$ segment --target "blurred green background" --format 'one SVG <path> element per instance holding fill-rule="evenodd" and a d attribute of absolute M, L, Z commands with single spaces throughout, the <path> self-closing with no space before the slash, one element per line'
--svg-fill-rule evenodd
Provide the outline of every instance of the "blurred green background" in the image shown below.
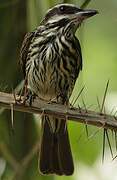
<path fill-rule="evenodd" d="M 33 151 L 38 144 L 40 132 L 40 122 L 37 116 L 19 112 L 14 112 L 14 129 L 12 131 L 10 110 L 6 110 L 0 109 L 0 180 L 36 180 L 40 179 L 57 180 L 68 180 L 86 180 L 86 178 L 92 180 L 105 180 L 109 179 L 101 174 L 107 174 L 108 169 L 106 171 L 99 172 L 101 165 L 102 146 L 103 138 L 103 130 L 101 130 L 89 141 L 87 141 L 87 135 L 83 125 L 79 123 L 69 122 L 69 133 L 73 156 L 75 163 L 75 170 L 74 175 L 70 177 L 46 176 L 39 174 L 38 167 L 38 150 L 33 156 Z M 99 14 L 87 20 L 78 31 L 77 34 L 81 43 L 83 58 L 83 69 L 76 84 L 73 94 L 70 100 L 73 101 L 74 97 L 76 97 L 81 88 L 85 85 L 85 88 L 77 103 L 74 105 L 77 107 L 79 103 L 81 107 L 84 108 L 83 101 L 85 102 L 87 108 L 95 111 L 99 111 L 97 100 L 97 95 L 101 104 L 103 97 L 106 84 L 108 79 L 110 80 L 108 94 L 117 93 L 117 1 L 113 0 L 109 1 L 105 0 L 101 1 L 95 0 L 91 0 L 86 8 L 99 10 Z M 20 47 L 26 32 L 32 31 L 39 23 L 47 9 L 58 3 L 66 2 L 75 4 L 81 6 L 86 0 L 67 0 L 65 1 L 59 0 L 2 0 L 0 2 L 0 90 L 12 93 L 12 88 L 21 87 L 21 83 L 23 76 L 18 63 Z M 89 136 L 98 130 L 99 128 L 88 126 Z M 114 142 L 110 131 L 109 133 L 111 140 L 112 146 L 114 149 Z M 113 107 L 109 106 L 109 108 L 105 106 L 106 113 L 107 112 L 111 111 Z M 117 174 L 110 179 L 115 180 L 117 179 Z M 22 168 L 20 166 L 22 162 L 24 162 Z M 111 173 L 114 175 L 114 167 Z M 87 176 L 82 176 L 82 172 L 86 175 Z M 99 158 L 99 162 L 96 164 L 98 158 Z M 109 100 L 107 104 L 111 104 Z M 78 137 L 82 134 L 81 138 Z M 94 168 L 98 166 L 98 169 Z M 113 106 L 113 101 L 111 103 Z"/>

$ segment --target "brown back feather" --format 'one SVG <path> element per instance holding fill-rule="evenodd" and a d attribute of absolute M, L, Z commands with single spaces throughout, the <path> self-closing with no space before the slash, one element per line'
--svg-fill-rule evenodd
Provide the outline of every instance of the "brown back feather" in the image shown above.
<path fill-rule="evenodd" d="M 26 60 L 28 52 L 29 47 L 32 39 L 34 35 L 34 32 L 29 32 L 25 35 L 20 51 L 20 58 L 19 62 L 21 66 L 22 70 L 24 74 L 24 78 L 26 74 L 25 70 Z"/>

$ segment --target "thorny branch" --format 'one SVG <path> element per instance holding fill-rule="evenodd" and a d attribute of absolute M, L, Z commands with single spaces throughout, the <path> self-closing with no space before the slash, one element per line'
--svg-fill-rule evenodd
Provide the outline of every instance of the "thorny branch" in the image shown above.
<path fill-rule="evenodd" d="M 35 100 L 31 107 L 27 101 L 25 104 L 25 105 L 21 103 L 15 102 L 13 94 L 11 94 L 0 92 L 0 107 L 6 108 L 7 109 L 11 109 L 11 103 L 12 105 L 13 110 L 32 113 L 39 114 L 41 114 L 44 110 L 44 114 L 48 114 L 51 115 L 64 119 L 66 119 L 66 115 L 67 116 L 67 120 L 69 120 L 86 124 L 89 124 L 95 126 L 102 127 L 103 125 L 103 128 L 114 130 L 116 131 L 117 129 L 117 119 L 115 116 L 104 114 L 101 112 L 90 111 L 85 109 L 77 108 L 71 108 L 67 106 L 54 103 L 50 103 L 40 100 Z M 23 100 L 23 97 L 20 98 Z M 18 98 L 18 96 L 15 97 Z"/>
<path fill-rule="evenodd" d="M 87 140 L 88 141 L 98 133 L 100 129 L 104 129 L 103 142 L 103 153 L 102 160 L 104 160 L 105 143 L 105 139 L 107 136 L 107 139 L 112 157 L 113 159 L 116 158 L 116 156 L 113 158 L 113 154 L 107 130 L 110 129 L 115 132 L 115 138 L 116 136 L 117 124 L 117 118 L 114 116 L 109 115 L 102 113 L 104 108 L 104 105 L 108 88 L 109 82 L 108 80 L 105 90 L 102 102 L 102 106 L 101 104 L 100 106 L 99 99 L 97 99 L 98 102 L 99 112 L 91 111 L 87 110 L 84 100 L 82 98 L 85 109 L 77 108 L 73 108 L 66 106 L 54 103 L 55 104 L 45 101 L 39 100 L 35 100 L 31 107 L 28 101 L 25 101 L 25 92 L 23 96 L 16 96 L 14 92 L 11 94 L 0 92 L 0 107 L 4 108 L 11 109 L 11 113 L 12 127 L 13 125 L 13 121 L 14 117 L 13 116 L 13 112 L 14 110 L 19 111 L 33 113 L 40 114 L 44 114 L 42 113 L 52 115 L 63 119 L 70 120 L 82 123 L 84 123 L 86 129 L 87 135 L 88 136 L 88 131 L 87 126 L 88 124 L 100 127 L 99 129 L 90 136 L 89 136 Z M 21 168 L 18 168 L 18 172 L 20 176 L 21 180 L 23 175 L 24 171 L 28 165 L 28 164 L 35 154 L 39 148 L 39 142 L 38 142 L 31 151 L 23 160 L 21 164 Z M 84 86 L 78 94 L 73 104 L 75 104 L 77 100 L 81 94 L 84 88 Z M 115 144 L 117 144 L 117 139 L 116 137 L 115 139 Z M 11 158 L 12 162 L 15 160 Z M 25 102 L 25 106 L 24 103 L 24 101 Z"/>
<path fill-rule="evenodd" d="M 8 109 L 11 109 L 11 113 L 12 127 L 13 125 L 13 121 L 14 117 L 13 112 L 14 110 L 18 111 L 25 112 L 40 114 L 44 114 L 42 113 L 52 115 L 63 119 L 70 120 L 82 123 L 84 123 L 86 129 L 87 135 L 88 137 L 88 131 L 87 126 L 88 124 L 100 127 L 99 129 L 90 136 L 88 138 L 86 142 L 88 141 L 97 134 L 100 130 L 100 129 L 104 129 L 103 144 L 103 153 L 102 160 L 104 160 L 105 143 L 105 139 L 107 136 L 107 139 L 113 160 L 117 157 L 116 155 L 114 158 L 107 130 L 110 129 L 115 132 L 115 144 L 117 147 L 116 129 L 117 131 L 117 117 L 110 115 L 109 115 L 102 113 L 104 108 L 104 105 L 108 88 L 109 82 L 108 80 L 105 90 L 104 95 L 102 102 L 102 106 L 101 104 L 100 106 L 99 99 L 97 99 L 98 102 L 99 112 L 91 111 L 87 110 L 86 106 L 83 99 L 83 102 L 85 109 L 77 108 L 72 108 L 67 106 L 40 100 L 35 100 L 32 105 L 33 106 L 30 106 L 28 101 L 25 101 L 25 94 L 24 96 L 16 96 L 14 92 L 11 94 L 0 92 L 0 107 Z M 38 141 L 34 147 L 33 147 L 29 153 L 21 162 L 22 163 L 17 163 L 17 162 L 14 158 L 7 150 L 6 146 L 4 146 L 6 150 L 5 153 L 3 153 L 11 164 L 16 170 L 16 171 L 19 175 L 19 180 L 21 180 L 23 176 L 25 170 L 32 159 L 35 153 L 38 151 L 39 147 L 39 143 Z M 77 99 L 78 99 L 82 92 L 84 88 L 82 88 L 78 95 L 73 104 L 75 104 Z M 4 145 L 4 144 L 1 146 L 0 144 L 0 148 Z M 25 102 L 25 106 L 24 103 L 24 101 Z"/>

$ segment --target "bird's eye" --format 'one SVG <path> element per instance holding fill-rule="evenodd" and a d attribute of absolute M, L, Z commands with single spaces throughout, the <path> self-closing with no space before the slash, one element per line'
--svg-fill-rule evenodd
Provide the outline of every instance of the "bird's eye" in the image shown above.
<path fill-rule="evenodd" d="M 65 8 L 64 6 L 61 6 L 60 9 L 61 12 L 64 12 Z"/>

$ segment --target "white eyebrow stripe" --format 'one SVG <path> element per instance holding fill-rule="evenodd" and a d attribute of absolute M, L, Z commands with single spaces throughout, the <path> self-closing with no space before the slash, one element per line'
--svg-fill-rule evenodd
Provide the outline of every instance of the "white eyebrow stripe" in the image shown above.
<path fill-rule="evenodd" d="M 56 15 L 52 17 L 48 20 L 48 23 L 52 23 L 57 22 L 62 19 L 67 18 L 67 16 L 65 15 L 59 15 L 61 16 Z"/>
<path fill-rule="evenodd" d="M 63 4 L 59 4 L 53 7 L 67 6 L 68 6 L 71 7 L 69 6 L 73 7 L 77 7 L 73 4 L 69 4 L 65 3 Z"/>
<path fill-rule="evenodd" d="M 62 4 L 58 4 L 55 6 L 51 8 L 47 11 L 47 13 L 53 9 L 54 8 L 58 8 L 62 6 L 63 6 L 76 7 L 74 4 L 69 4 L 66 3 Z"/>

